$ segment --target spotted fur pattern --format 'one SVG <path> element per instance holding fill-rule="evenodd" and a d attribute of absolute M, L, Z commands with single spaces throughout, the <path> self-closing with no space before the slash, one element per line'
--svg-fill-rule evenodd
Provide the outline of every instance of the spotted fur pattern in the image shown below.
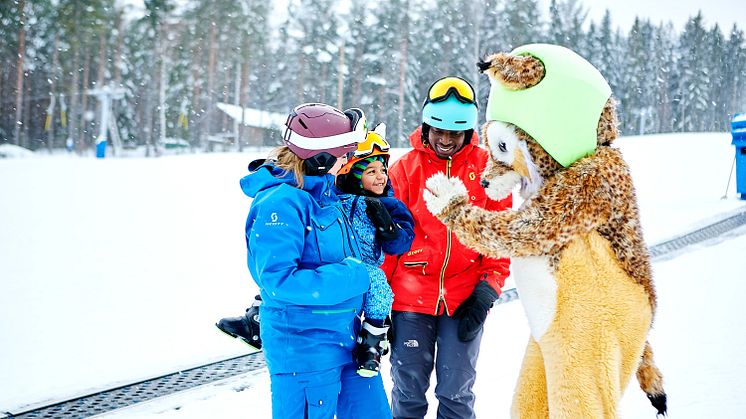
<path fill-rule="evenodd" d="M 530 56 L 516 56 L 504 53 L 497 53 L 487 57 L 477 64 L 480 69 L 494 79 L 502 81 L 504 85 L 510 89 L 515 90 L 525 89 L 533 86 L 537 84 L 543 79 L 545 73 L 544 64 L 539 60 Z"/>
<path fill-rule="evenodd" d="M 565 168 L 554 160 L 528 133 L 513 125 L 507 147 L 502 138 L 490 138 L 490 121 L 482 129 L 482 136 L 490 152 L 491 159 L 482 175 L 482 182 L 492 199 L 506 193 L 521 181 L 527 182 L 525 170 L 519 168 L 520 145 L 529 152 L 524 163 L 532 164 L 538 173 L 538 186 L 535 194 L 529 196 L 520 209 L 514 211 L 492 212 L 470 205 L 466 196 L 461 193 L 460 180 L 436 175 L 427 182 L 424 196 L 430 211 L 452 229 L 462 243 L 489 257 L 523 257 L 540 256 L 548 259 L 550 268 L 556 270 L 563 250 L 579 237 L 596 232 L 608 241 L 619 265 L 630 278 L 643 287 L 653 313 L 656 308 L 656 296 L 653 284 L 649 253 L 643 239 L 635 191 L 629 169 L 620 152 L 610 146 L 618 136 L 615 102 L 611 97 L 604 107 L 598 122 L 596 152 L 579 160 Z M 488 57 L 477 65 L 483 72 L 512 89 L 522 89 L 536 85 L 544 77 L 544 66 L 538 59 L 528 56 L 513 56 L 500 52 Z M 665 411 L 665 396 L 662 385 L 662 376 L 653 362 L 650 345 L 646 342 L 637 376 L 641 386 L 651 400 L 662 397 Z M 497 158 L 503 148 L 510 148 L 512 143 L 515 147 L 509 159 Z M 438 200 L 438 206 L 429 206 L 431 200 Z"/>

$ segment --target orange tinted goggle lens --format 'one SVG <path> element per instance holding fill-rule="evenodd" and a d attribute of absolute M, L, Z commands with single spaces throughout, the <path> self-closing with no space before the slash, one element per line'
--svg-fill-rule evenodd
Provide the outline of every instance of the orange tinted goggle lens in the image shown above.
<path fill-rule="evenodd" d="M 365 141 L 360 143 L 354 153 L 354 157 L 362 157 L 371 154 L 377 147 L 380 151 L 385 152 L 389 151 L 390 147 L 389 143 L 379 135 L 373 135 L 369 133 Z"/>
<path fill-rule="evenodd" d="M 461 101 L 475 102 L 475 93 L 471 86 L 464 80 L 454 77 L 448 77 L 435 82 L 428 92 L 428 100 L 432 102 L 443 100 L 453 91 Z"/>

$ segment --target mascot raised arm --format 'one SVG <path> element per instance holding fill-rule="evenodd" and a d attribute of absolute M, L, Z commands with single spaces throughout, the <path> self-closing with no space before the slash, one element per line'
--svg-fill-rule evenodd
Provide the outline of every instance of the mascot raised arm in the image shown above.
<path fill-rule="evenodd" d="M 515 282 L 531 331 L 513 400 L 512 418 L 617 418 L 618 404 L 632 376 L 636 374 L 640 386 L 660 415 L 666 413 L 666 394 L 647 339 L 657 305 L 649 254 L 643 239 L 635 193 L 629 170 L 619 150 L 610 146 L 618 134 L 614 102 L 609 85 L 596 68 L 571 50 L 556 45 L 530 44 L 508 53 L 493 54 L 477 65 L 490 78 L 491 88 L 482 135 L 491 156 L 481 180 L 490 198 L 501 199 L 518 186 L 525 201 L 519 209 L 494 213 L 472 205 L 461 180 L 438 173 L 427 181 L 424 196 L 429 210 L 452 230 L 462 243 L 489 257 L 511 257 Z"/>

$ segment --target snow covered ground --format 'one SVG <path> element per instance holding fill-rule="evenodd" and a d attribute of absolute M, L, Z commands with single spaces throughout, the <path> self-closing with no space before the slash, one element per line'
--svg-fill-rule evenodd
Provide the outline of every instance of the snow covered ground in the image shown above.
<path fill-rule="evenodd" d="M 243 227 L 250 201 L 239 191 L 238 180 L 246 171 L 246 164 L 265 152 L 170 156 L 157 159 L 129 158 L 99 160 L 69 156 L 43 156 L 0 160 L 0 331 L 0 415 L 107 388 L 250 352 L 247 346 L 218 332 L 213 323 L 221 317 L 241 314 L 256 290 L 245 266 Z M 743 273 L 746 248 L 746 227 L 654 265 L 659 297 L 658 318 L 650 339 L 666 381 L 671 418 L 741 418 L 746 410 L 741 392 L 746 382 L 746 358 L 739 356 L 746 343 L 746 306 L 740 301 L 746 293 Z M 734 152 L 728 134 L 675 134 L 621 138 L 618 143 L 632 169 L 636 183 L 646 239 L 651 245 L 744 209 L 746 201 L 736 199 L 733 182 L 724 197 Z M 270 417 L 269 376 L 262 370 L 104 415 L 113 418 Z M 529 330 L 519 301 L 493 308 L 488 320 L 478 368 L 476 409 L 479 417 L 508 418 L 511 397 Z M 653 409 L 633 380 L 622 403 L 622 418 L 653 418 Z"/>

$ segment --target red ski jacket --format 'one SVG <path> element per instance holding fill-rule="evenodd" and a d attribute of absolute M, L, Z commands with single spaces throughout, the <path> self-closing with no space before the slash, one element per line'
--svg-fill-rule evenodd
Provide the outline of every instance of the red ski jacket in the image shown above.
<path fill-rule="evenodd" d="M 411 150 L 390 166 L 389 174 L 396 197 L 402 201 L 412 213 L 415 223 L 414 229 L 415 237 L 409 252 L 399 256 L 387 256 L 382 268 L 386 274 L 394 293 L 393 310 L 439 315 L 445 311 L 449 316 L 470 294 L 483 276 L 499 294 L 509 273 L 510 259 L 495 259 L 483 256 L 461 244 L 450 230 L 429 212 L 423 199 L 424 183 L 434 174 L 442 172 L 451 177 L 459 177 L 464 183 L 469 193 L 472 204 L 491 210 L 500 210 L 512 208 L 512 196 L 499 201 L 489 200 L 479 182 L 488 157 L 487 151 L 478 146 L 479 140 L 475 131 L 470 141 L 449 160 L 443 160 L 437 157 L 433 150 L 421 142 L 421 126 L 410 135 Z"/>

